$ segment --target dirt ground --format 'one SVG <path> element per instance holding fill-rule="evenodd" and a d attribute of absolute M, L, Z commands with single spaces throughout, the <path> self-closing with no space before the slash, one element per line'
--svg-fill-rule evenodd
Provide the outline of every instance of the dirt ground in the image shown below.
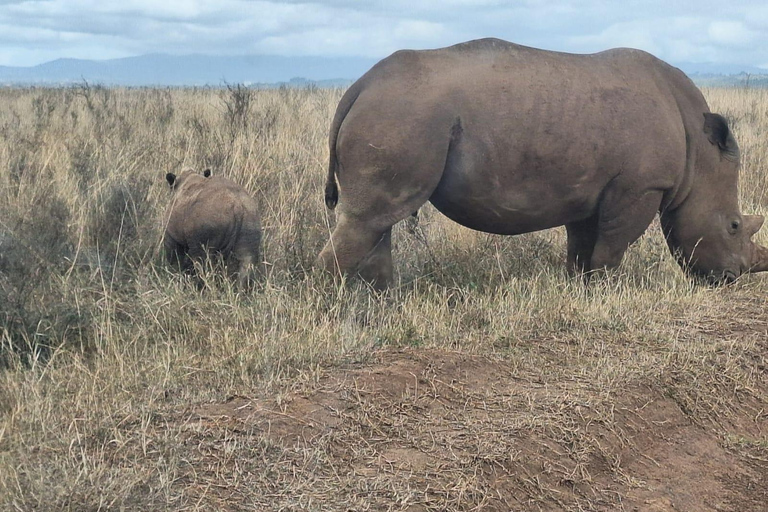
<path fill-rule="evenodd" d="M 187 497 L 198 497 L 197 503 L 228 510 L 439 510 L 538 511 L 589 510 L 654 512 L 671 511 L 768 511 L 768 449 L 748 439 L 764 439 L 768 428 L 768 402 L 741 403 L 734 420 L 721 424 L 695 424 L 676 401 L 645 388 L 628 389 L 619 396 L 600 396 L 581 383 L 550 385 L 534 375 L 521 375 L 502 360 L 437 350 L 381 350 L 371 362 L 332 369 L 307 388 L 289 392 L 278 399 L 258 400 L 243 396 L 232 397 L 225 403 L 198 404 L 172 420 L 183 423 L 184 440 L 194 464 L 178 483 L 188 482 Z"/>

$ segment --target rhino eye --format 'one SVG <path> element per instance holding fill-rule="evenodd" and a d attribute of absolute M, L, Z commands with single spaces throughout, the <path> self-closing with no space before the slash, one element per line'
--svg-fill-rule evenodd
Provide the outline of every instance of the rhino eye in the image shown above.
<path fill-rule="evenodd" d="M 739 229 L 741 224 L 739 220 L 733 220 L 732 222 L 731 220 L 730 229 L 731 233 L 736 233 Z"/>

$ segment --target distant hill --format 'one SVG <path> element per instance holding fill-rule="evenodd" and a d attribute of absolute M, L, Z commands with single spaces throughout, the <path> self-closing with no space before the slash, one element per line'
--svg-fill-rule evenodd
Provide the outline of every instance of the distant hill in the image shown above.
<path fill-rule="evenodd" d="M 60 59 L 30 67 L 18 67 L 0 66 L 0 84 L 13 85 L 56 85 L 76 83 L 84 81 L 106 85 L 143 86 L 159 85 L 164 86 L 219 86 L 225 83 L 262 84 L 286 83 L 296 85 L 315 83 L 319 85 L 347 85 L 370 68 L 378 60 L 358 57 L 294 57 L 272 56 L 225 56 L 148 54 L 142 56 L 99 61 L 75 59 Z"/>
<path fill-rule="evenodd" d="M 696 74 L 690 75 L 694 83 L 700 87 L 730 87 L 753 88 L 768 88 L 768 74 L 755 74 L 742 73 L 735 75 Z"/>
<path fill-rule="evenodd" d="M 695 75 L 740 75 L 738 74 L 764 75 L 768 74 L 768 69 L 761 68 L 754 66 L 741 64 L 705 63 L 677 63 L 676 66 L 690 76 Z"/>
<path fill-rule="evenodd" d="M 94 84 L 128 86 L 220 86 L 225 83 L 263 86 L 267 87 L 284 84 L 290 86 L 304 86 L 312 84 L 322 87 L 331 86 L 346 86 L 366 72 L 379 59 L 356 57 L 294 57 L 259 55 L 243 56 L 229 56 L 148 54 L 141 56 L 107 60 L 60 59 L 30 67 L 18 67 L 0 66 L 0 85 L 66 85 L 86 81 Z M 768 70 L 742 65 L 681 63 L 676 65 L 689 75 L 698 85 L 768 87 Z"/>
<path fill-rule="evenodd" d="M 686 73 L 698 86 L 721 87 L 748 87 L 763 88 L 768 87 L 768 69 L 759 68 L 754 66 L 731 64 L 697 63 L 680 63 L 675 65 Z"/>

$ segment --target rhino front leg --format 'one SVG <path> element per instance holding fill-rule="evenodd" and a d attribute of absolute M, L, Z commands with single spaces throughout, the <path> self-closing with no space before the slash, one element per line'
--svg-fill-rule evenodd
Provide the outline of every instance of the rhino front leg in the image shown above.
<path fill-rule="evenodd" d="M 567 270 L 569 275 L 573 277 L 577 275 L 588 273 L 591 269 L 591 261 L 597 238 L 598 216 L 594 215 L 581 221 L 566 224 L 567 238 Z"/>
<path fill-rule="evenodd" d="M 650 190 L 641 194 L 613 193 L 613 190 L 607 190 L 599 207 L 596 242 L 591 257 L 591 271 L 614 268 L 619 265 L 628 247 L 643 234 L 652 221 L 660 206 L 663 193 L 659 190 Z"/>
<path fill-rule="evenodd" d="M 393 278 L 393 266 L 391 252 L 391 226 L 384 229 L 376 228 L 370 223 L 349 217 L 342 214 L 328 242 L 318 257 L 318 266 L 323 269 L 335 275 L 346 275 L 357 273 L 374 287 L 379 290 L 386 288 Z"/>
<path fill-rule="evenodd" d="M 173 239 L 166 235 L 164 242 L 164 249 L 167 262 L 176 269 L 188 273 L 192 266 L 192 263 L 189 257 L 187 247 L 177 242 Z"/>

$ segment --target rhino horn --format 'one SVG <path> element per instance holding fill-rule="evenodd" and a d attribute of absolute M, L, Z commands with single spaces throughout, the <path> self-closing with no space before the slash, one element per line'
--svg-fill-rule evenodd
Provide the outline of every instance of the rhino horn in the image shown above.
<path fill-rule="evenodd" d="M 749 237 L 751 237 L 757 233 L 762 226 L 764 222 L 764 217 L 761 215 L 747 215 L 743 217 L 744 223 L 744 228 Z"/>
<path fill-rule="evenodd" d="M 752 257 L 749 272 L 755 272 L 768 271 L 768 249 L 752 242 Z M 751 238 L 755 234 L 757 233 L 764 223 L 764 217 L 761 215 L 747 215 L 743 217 L 743 225 L 747 235 Z"/>
<path fill-rule="evenodd" d="M 756 244 L 752 244 L 753 249 L 752 256 L 752 260 L 749 272 L 757 272 L 768 271 L 768 248 Z"/>

